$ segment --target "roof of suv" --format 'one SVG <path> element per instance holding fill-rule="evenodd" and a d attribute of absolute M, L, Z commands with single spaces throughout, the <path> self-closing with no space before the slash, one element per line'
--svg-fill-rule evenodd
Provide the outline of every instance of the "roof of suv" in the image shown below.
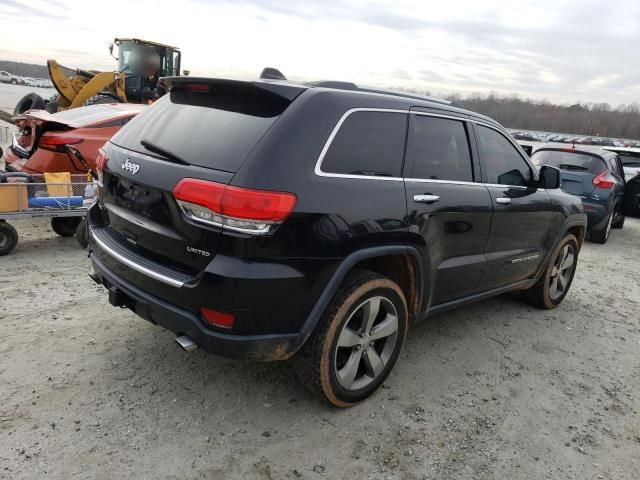
<path fill-rule="evenodd" d="M 473 117 L 478 120 L 494 125 L 499 125 L 495 120 L 481 114 L 467 110 L 446 100 L 410 92 L 362 87 L 350 82 L 334 81 L 326 81 L 312 82 L 304 84 L 292 82 L 288 80 L 273 80 L 261 79 L 253 81 L 244 81 L 220 78 L 200 77 L 166 77 L 162 80 L 170 87 L 177 84 L 198 83 L 250 84 L 258 88 L 269 91 L 288 99 L 291 101 L 304 91 L 309 90 L 332 90 L 359 95 L 383 96 L 396 101 L 398 109 L 408 109 L 414 107 L 442 109 Z"/>

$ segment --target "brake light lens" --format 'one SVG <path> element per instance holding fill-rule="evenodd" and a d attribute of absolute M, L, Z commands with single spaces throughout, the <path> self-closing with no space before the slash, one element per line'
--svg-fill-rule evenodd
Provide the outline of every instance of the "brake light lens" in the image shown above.
<path fill-rule="evenodd" d="M 62 152 L 64 145 L 72 145 L 82 143 L 83 139 L 75 137 L 57 136 L 49 135 L 45 134 L 40 138 L 39 145 L 40 147 L 49 150 Z"/>
<path fill-rule="evenodd" d="M 614 182 L 606 178 L 609 171 L 605 170 L 595 177 L 592 182 L 595 188 L 609 189 L 613 188 Z"/>
<path fill-rule="evenodd" d="M 238 231 L 243 233 L 264 234 L 269 233 L 286 219 L 294 209 L 297 198 L 293 193 L 249 189 L 237 187 L 196 179 L 187 178 L 181 180 L 174 189 L 173 194 L 185 213 L 194 220 L 219 226 L 229 230 Z"/>
<path fill-rule="evenodd" d="M 203 307 L 201 307 L 200 312 L 204 320 L 208 323 L 215 326 L 229 329 L 233 327 L 235 319 L 234 315 L 217 311 Z"/>

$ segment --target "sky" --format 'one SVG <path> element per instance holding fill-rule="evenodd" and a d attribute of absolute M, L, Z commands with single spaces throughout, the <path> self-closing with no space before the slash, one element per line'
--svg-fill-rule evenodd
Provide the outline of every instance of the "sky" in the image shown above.
<path fill-rule="evenodd" d="M 482 92 L 494 92 L 562 103 L 607 102 L 614 106 L 623 103 L 640 102 L 640 0 L 546 0 L 532 1 L 470 0 L 435 2 L 407 0 L 381 1 L 335 0 L 222 0 L 138 1 L 0 0 L 0 59 L 42 64 L 50 57 L 67 66 L 111 70 L 116 66 L 107 49 L 114 37 L 137 37 L 178 46 L 182 52 L 182 67 L 195 75 L 255 79 L 265 66 L 276 67 L 292 80 L 342 80 L 368 86 L 409 89 L 440 94 Z"/>

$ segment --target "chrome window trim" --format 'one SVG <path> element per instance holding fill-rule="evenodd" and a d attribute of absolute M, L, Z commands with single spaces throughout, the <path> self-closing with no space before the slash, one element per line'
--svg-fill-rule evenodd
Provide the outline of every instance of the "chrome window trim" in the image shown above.
<path fill-rule="evenodd" d="M 341 117 L 336 124 L 324 145 L 314 167 L 314 174 L 321 177 L 352 179 L 378 180 L 383 181 L 397 181 L 419 183 L 428 183 L 483 186 L 488 187 L 513 188 L 525 190 L 530 187 L 514 185 L 492 184 L 481 182 L 475 182 L 448 180 L 395 177 L 369 176 L 363 175 L 330 173 L 322 171 L 321 166 L 324 159 L 334 139 L 342 125 L 350 115 L 356 112 L 383 112 L 425 116 L 449 119 L 465 123 L 468 122 L 484 126 L 493 130 L 499 133 L 504 137 L 514 146 L 524 162 L 530 167 L 535 179 L 536 175 L 536 170 L 522 153 L 519 146 L 511 139 L 499 128 L 488 123 L 470 118 L 428 112 L 424 112 L 412 110 L 358 107 L 347 110 Z M 537 191 L 545 191 L 545 189 L 538 188 Z"/>
<path fill-rule="evenodd" d="M 414 115 L 426 116 L 433 117 L 442 118 L 460 121 L 461 122 L 468 122 L 470 119 L 467 117 L 459 117 L 450 115 L 427 112 L 424 112 L 412 110 L 411 111 L 410 109 L 409 114 Z"/>
<path fill-rule="evenodd" d="M 404 178 L 405 182 L 424 183 L 446 184 L 463 185 L 474 185 L 483 186 L 484 184 L 480 182 L 457 181 L 453 180 L 430 179 L 412 178 Z"/>
<path fill-rule="evenodd" d="M 184 282 L 167 276 L 145 267 L 123 256 L 108 246 L 93 234 L 91 236 L 95 242 L 99 245 L 101 249 L 119 261 L 137 271 L 164 283 L 179 288 L 183 286 Z"/>

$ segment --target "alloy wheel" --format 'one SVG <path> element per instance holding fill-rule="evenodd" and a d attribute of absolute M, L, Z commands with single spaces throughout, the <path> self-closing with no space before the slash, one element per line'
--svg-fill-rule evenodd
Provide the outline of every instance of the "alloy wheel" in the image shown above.
<path fill-rule="evenodd" d="M 572 245 L 567 244 L 560 251 L 552 268 L 550 280 L 549 292 L 552 299 L 556 300 L 562 296 L 567 291 L 575 263 L 575 253 Z"/>
<path fill-rule="evenodd" d="M 357 390 L 367 386 L 381 375 L 392 356 L 396 346 L 398 334 L 398 314 L 392 302 L 386 298 L 379 295 L 366 300 L 355 309 L 345 323 L 338 338 L 335 356 L 335 371 L 338 382 L 342 387 L 348 390 Z"/>

